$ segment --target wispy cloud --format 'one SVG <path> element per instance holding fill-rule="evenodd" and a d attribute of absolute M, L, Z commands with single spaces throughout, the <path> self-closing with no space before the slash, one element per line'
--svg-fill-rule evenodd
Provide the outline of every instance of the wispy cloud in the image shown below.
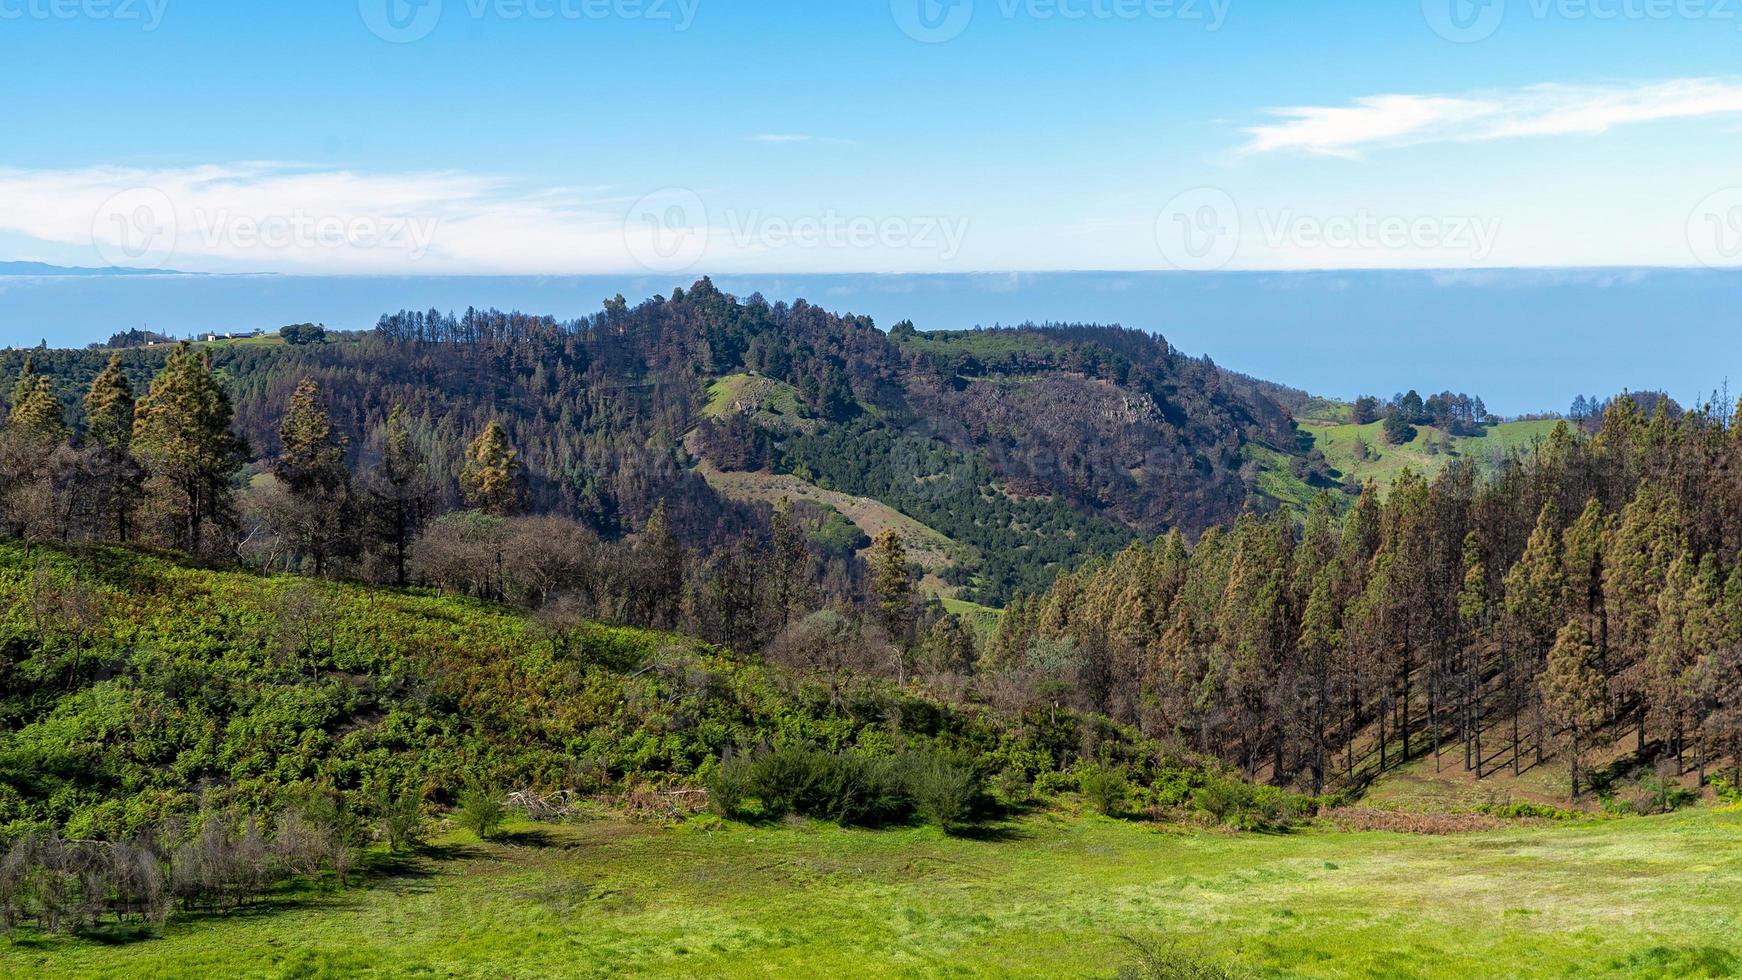
<path fill-rule="evenodd" d="M 167 169 L 105 167 L 59 170 L 0 169 L 0 230 L 55 248 L 56 253 L 80 264 L 102 261 L 220 271 L 396 272 L 421 271 L 480 271 L 569 272 L 630 266 L 624 243 L 623 214 L 631 195 L 617 196 L 608 188 L 529 188 L 501 178 L 459 172 L 367 173 L 321 170 L 283 163 L 246 163 Z M 127 247 L 146 243 L 144 236 L 155 236 L 147 262 L 132 262 Z"/>
<path fill-rule="evenodd" d="M 1361 98 L 1348 105 L 1283 107 L 1269 111 L 1281 121 L 1246 128 L 1245 154 L 1292 152 L 1357 159 L 1370 150 L 1446 142 L 1478 142 L 1517 138 L 1602 134 L 1619 127 L 1658 121 L 1742 115 L 1742 80 L 1694 78 L 1628 85 L 1583 85 L 1543 84 L 1516 90 L 1450 95 L 1383 94 Z"/>

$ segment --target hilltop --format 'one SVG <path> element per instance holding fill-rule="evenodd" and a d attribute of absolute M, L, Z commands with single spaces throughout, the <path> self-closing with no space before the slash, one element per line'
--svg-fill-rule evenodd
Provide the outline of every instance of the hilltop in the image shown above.
<path fill-rule="evenodd" d="M 619 296 L 600 313 L 577 321 L 494 311 L 397 313 L 366 334 L 329 334 L 322 343 L 284 344 L 271 337 L 206 345 L 236 404 L 236 428 L 260 462 L 278 452 L 277 426 L 292 388 L 305 376 L 322 386 L 352 465 L 375 458 L 386 414 L 404 405 L 452 504 L 464 442 L 492 419 L 500 421 L 520 455 L 531 509 L 578 517 L 609 538 L 635 533 L 663 499 L 685 544 L 708 548 L 766 522 L 775 494 L 743 485 L 789 480 L 891 509 L 913 523 L 915 548 L 948 541 L 932 591 L 990 606 L 1046 587 L 1058 572 L 1173 527 L 1195 535 L 1252 505 L 1275 506 L 1265 488 L 1241 470 L 1247 445 L 1294 445 L 1294 423 L 1266 386 L 1176 351 L 1161 337 L 1112 326 L 1054 326 L 930 333 L 899 323 L 886 334 L 864 317 L 832 314 L 800 300 L 791 304 L 725 295 L 707 281 L 631 306 Z M 0 352 L 0 388 L 10 384 L 28 355 L 53 382 L 71 418 L 80 417 L 79 394 L 110 356 L 108 351 Z M 140 390 L 168 352 L 162 346 L 121 351 L 124 370 Z M 749 474 L 728 487 L 709 473 Z"/>

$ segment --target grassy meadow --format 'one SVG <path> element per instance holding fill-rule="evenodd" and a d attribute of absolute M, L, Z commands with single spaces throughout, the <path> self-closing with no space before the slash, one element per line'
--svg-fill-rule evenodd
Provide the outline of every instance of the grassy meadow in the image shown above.
<path fill-rule="evenodd" d="M 478 976 L 1108 976 L 1133 958 L 1123 936 L 1177 947 L 1258 976 L 1389 977 L 1467 976 L 1636 977 L 1730 976 L 1742 972 L 1742 813 L 1733 808 L 1647 818 L 1533 825 L 1447 836 L 1307 829 L 1285 834 L 1225 834 L 1055 813 L 1027 816 L 972 838 L 949 838 L 932 829 L 848 830 L 816 822 L 752 827 L 700 818 L 669 828 L 604 819 L 572 825 L 514 825 L 504 842 L 484 844 L 457 830 L 402 862 L 376 856 L 365 885 L 346 891 L 288 890 L 242 914 L 172 920 L 161 938 L 37 939 L 0 943 L 0 976 Z"/>

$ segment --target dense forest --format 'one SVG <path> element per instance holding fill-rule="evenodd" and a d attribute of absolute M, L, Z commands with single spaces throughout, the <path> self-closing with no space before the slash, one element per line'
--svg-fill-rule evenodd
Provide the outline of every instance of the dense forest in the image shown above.
<path fill-rule="evenodd" d="M 722 498 L 694 469 L 699 457 L 728 469 L 801 471 L 853 494 L 875 497 L 965 545 L 954 576 L 967 597 L 1000 606 L 1016 592 L 1043 589 L 1059 569 L 1176 526 L 1193 535 L 1233 517 L 1260 492 L 1243 467 L 1242 447 L 1254 441 L 1295 451 L 1291 421 L 1266 386 L 1180 354 L 1154 335 L 1112 327 L 1050 327 L 921 334 L 905 323 L 885 334 L 863 317 L 832 315 L 812 305 L 727 297 L 705 280 L 633 307 L 618 297 L 593 316 L 571 321 L 495 311 L 397 312 L 361 336 L 295 330 L 295 343 L 211 345 L 212 366 L 234 406 L 234 427 L 252 472 L 266 469 L 281 450 L 279 420 L 299 382 L 318 384 L 349 467 L 361 472 L 379 463 L 394 411 L 427 464 L 436 508 L 459 507 L 466 444 L 495 421 L 518 453 L 523 511 L 573 517 L 609 542 L 640 533 L 662 501 L 674 534 L 689 548 L 710 548 L 769 527 L 769 507 Z M 80 398 L 114 353 L 130 385 L 141 390 L 174 347 L 121 336 L 119 350 L 0 352 L 0 388 L 15 385 L 27 359 L 50 383 L 75 434 L 87 428 Z M 709 383 L 747 372 L 791 388 L 805 422 L 796 430 L 761 425 L 754 416 L 709 418 Z M 899 473 L 855 470 L 855 459 L 823 458 L 841 451 L 897 453 Z M 685 439 L 703 427 L 712 438 Z"/>
<path fill-rule="evenodd" d="M 1318 500 L 1298 525 L 1293 514 L 1249 514 L 1189 545 L 1177 533 L 1062 577 L 1051 590 L 1012 606 L 982 660 L 999 665 L 1065 649 L 1077 665 L 1078 702 L 1154 732 L 1168 732 L 1280 784 L 1360 783 L 1425 753 L 1476 774 L 1528 769 L 1555 757 L 1565 765 L 1572 794 L 1616 772 L 1580 769 L 1585 753 L 1608 759 L 1625 746 L 1621 769 L 1660 766 L 1672 780 L 1694 771 L 1700 784 L 1721 764 L 1730 785 L 1742 781 L 1742 427 L 1718 410 L 1675 414 L 1664 399 L 1648 418 L 1630 396 L 1610 400 L 1589 438 L 1564 421 L 1534 454 L 1514 454 L 1491 476 L 1460 459 L 1431 483 L 1408 472 L 1383 494 L 1371 486 L 1342 520 L 1331 498 Z"/>

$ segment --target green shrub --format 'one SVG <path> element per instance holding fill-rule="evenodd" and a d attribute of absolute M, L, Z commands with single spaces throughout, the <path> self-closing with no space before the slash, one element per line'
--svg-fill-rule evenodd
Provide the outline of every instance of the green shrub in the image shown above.
<path fill-rule="evenodd" d="M 379 825 L 380 836 L 392 852 L 400 852 L 413 849 L 421 845 L 426 839 L 427 831 L 421 796 L 414 791 L 407 790 L 397 795 L 389 795 L 383 800 Z"/>
<path fill-rule="evenodd" d="M 1244 831 L 1284 830 L 1313 812 L 1314 798 L 1291 793 L 1274 786 L 1257 786 L 1222 777 L 1211 777 L 1191 793 L 1191 808 L 1216 824 Z"/>
<path fill-rule="evenodd" d="M 998 774 L 995 781 L 995 788 L 998 795 L 1007 805 L 1014 807 L 1026 806 L 1032 800 L 1032 786 L 1026 774 L 1018 769 L 1005 769 Z"/>
<path fill-rule="evenodd" d="M 749 772 L 748 792 L 761 802 L 765 817 L 792 813 L 829 820 L 846 825 L 876 826 L 903 819 L 912 809 L 893 758 L 864 756 L 852 753 L 831 753 L 807 747 L 784 747 L 762 755 Z"/>
<path fill-rule="evenodd" d="M 1714 775 L 1710 780 L 1717 798 L 1722 802 L 1728 804 L 1742 804 L 1742 784 L 1735 783 L 1721 775 Z"/>
<path fill-rule="evenodd" d="M 944 753 L 911 754 L 903 758 L 904 782 L 915 812 L 924 820 L 948 832 L 959 827 L 969 819 L 983 791 L 980 776 L 968 760 Z"/>
<path fill-rule="evenodd" d="M 740 755 L 722 762 L 705 779 L 704 786 L 708 793 L 710 809 L 718 816 L 730 818 L 743 814 L 745 802 L 752 793 L 755 765 L 753 760 L 746 756 Z"/>
<path fill-rule="evenodd" d="M 495 788 L 479 782 L 472 782 L 459 794 L 457 820 L 460 826 L 470 831 L 481 840 L 489 840 L 496 835 L 504 819 L 505 811 L 501 793 Z"/>
<path fill-rule="evenodd" d="M 1483 804 L 1476 807 L 1478 812 L 1503 819 L 1541 819 L 1558 820 L 1576 819 L 1586 816 L 1578 811 L 1566 810 L 1551 806 L 1527 802 L 1514 802 L 1502 804 Z"/>
<path fill-rule="evenodd" d="M 1252 788 L 1246 784 L 1219 777 L 1212 777 L 1193 791 L 1190 797 L 1192 808 L 1218 825 L 1231 825 L 1237 815 L 1250 805 Z"/>
<path fill-rule="evenodd" d="M 1123 771 L 1114 767 L 1097 765 L 1084 770 L 1079 777 L 1079 786 L 1085 801 L 1100 814 L 1115 817 L 1123 811 L 1129 792 L 1129 783 Z"/>
<path fill-rule="evenodd" d="M 1035 795 L 1045 797 L 1080 788 L 1080 783 L 1072 774 L 1049 768 L 1038 772 L 1033 782 L 1033 791 Z"/>
<path fill-rule="evenodd" d="M 1136 949 L 1135 961 L 1120 968 L 1114 976 L 1119 980 L 1240 980 L 1245 974 L 1180 948 L 1172 943 L 1159 946 L 1145 944 L 1126 937 L 1126 942 Z"/>

